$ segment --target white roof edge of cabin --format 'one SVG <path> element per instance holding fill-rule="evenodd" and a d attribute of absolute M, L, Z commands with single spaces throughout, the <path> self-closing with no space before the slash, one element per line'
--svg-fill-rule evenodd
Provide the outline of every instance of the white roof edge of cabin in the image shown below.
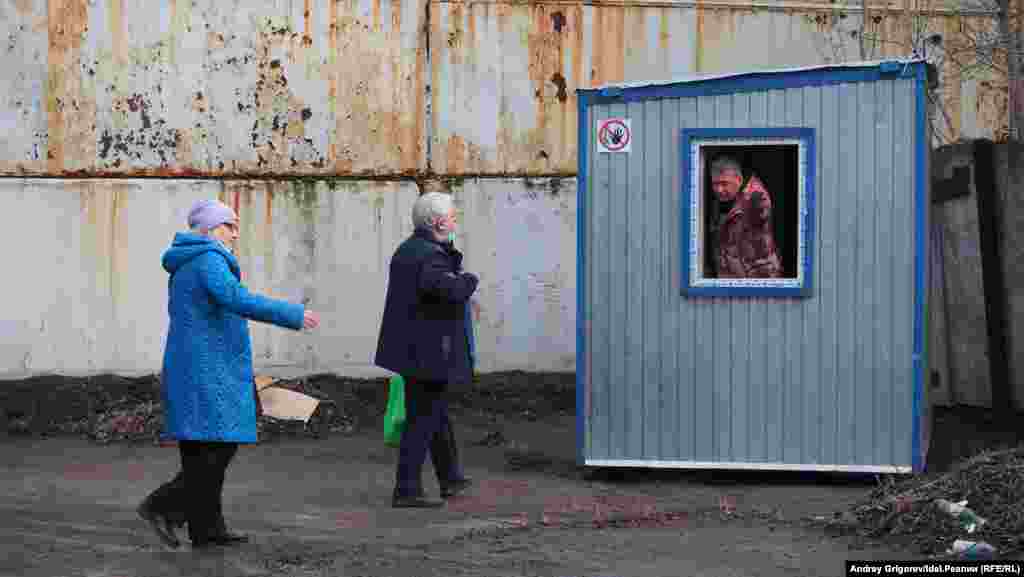
<path fill-rule="evenodd" d="M 576 92 L 599 92 L 604 90 L 615 89 L 623 90 L 628 89 L 683 84 L 754 75 L 779 75 L 822 70 L 865 69 L 875 68 L 884 64 L 889 65 L 899 64 L 908 66 L 927 62 L 919 57 L 912 59 L 889 59 L 866 61 L 857 61 L 796 67 L 761 69 L 751 69 L 728 72 L 687 75 L 659 81 L 640 81 L 603 84 L 589 88 L 579 88 Z"/>

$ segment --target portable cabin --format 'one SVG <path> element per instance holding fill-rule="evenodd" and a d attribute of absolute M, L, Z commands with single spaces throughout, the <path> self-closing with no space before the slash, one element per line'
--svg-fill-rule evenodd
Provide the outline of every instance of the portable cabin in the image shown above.
<path fill-rule="evenodd" d="M 934 68 L 918 59 L 722 74 L 654 84 L 609 85 L 578 91 L 578 246 L 577 447 L 579 463 L 594 467 L 650 467 L 907 473 L 923 469 L 928 442 L 926 327 L 930 125 L 928 92 L 934 83 Z M 770 275 L 759 271 L 760 243 L 736 243 L 728 221 L 736 204 L 714 192 L 710 166 L 724 156 L 741 166 L 744 187 L 755 174 L 770 198 L 769 218 L 742 230 L 773 238 L 777 264 Z M 723 259 L 722 241 L 747 264 L 737 269 Z"/>

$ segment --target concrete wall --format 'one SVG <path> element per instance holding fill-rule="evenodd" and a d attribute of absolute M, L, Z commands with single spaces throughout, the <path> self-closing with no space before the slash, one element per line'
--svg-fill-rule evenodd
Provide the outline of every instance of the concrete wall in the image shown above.
<path fill-rule="evenodd" d="M 431 187 L 452 190 L 465 210 L 467 262 L 483 274 L 479 336 L 481 369 L 570 370 L 574 367 L 576 89 L 615 81 L 652 81 L 698 73 L 823 63 L 908 55 L 915 22 L 944 39 L 928 52 L 941 66 L 945 136 L 992 136 L 1004 128 L 1006 80 L 986 71 L 963 75 L 948 56 L 970 46 L 964 32 L 990 30 L 994 14 L 933 7 L 919 13 L 908 3 L 858 3 L 712 1 L 619 2 L 394 0 L 188 1 L 0 0 L 0 179 L 0 219 L 8 225 L 1 234 L 18 245 L 31 238 L 33 253 L 5 253 L 0 264 L 26 272 L 12 275 L 0 325 L 0 376 L 50 372 L 149 372 L 159 367 L 163 280 L 157 261 L 191 199 L 219 194 L 239 205 L 246 226 L 242 258 L 254 287 L 292 296 L 316 293 L 316 305 L 329 312 L 324 328 L 309 337 L 253 326 L 261 370 L 365 374 L 376 335 L 386 256 L 401 236 L 411 198 Z"/>
<path fill-rule="evenodd" d="M 372 366 L 387 277 L 387 263 L 396 245 L 411 232 L 410 211 L 419 189 L 414 182 L 327 181 L 277 181 L 0 179 L 0 246 L 4 246 L 5 296 L 0 303 L 0 378 L 16 378 L 38 373 L 87 374 L 102 373 L 135 374 L 159 371 L 166 326 L 167 273 L 160 266 L 160 257 L 181 224 L 192 201 L 217 196 L 236 206 L 242 222 L 239 260 L 249 289 L 295 301 L 308 298 L 312 309 L 322 312 L 323 324 L 316 332 L 300 333 L 252 323 L 255 365 L 263 372 L 282 375 L 326 371 L 359 376 L 383 374 Z M 450 187 L 463 214 L 459 246 L 464 248 L 467 268 L 480 273 L 478 340 L 480 370 L 572 370 L 575 356 L 575 183 L 574 179 L 468 180 Z"/>

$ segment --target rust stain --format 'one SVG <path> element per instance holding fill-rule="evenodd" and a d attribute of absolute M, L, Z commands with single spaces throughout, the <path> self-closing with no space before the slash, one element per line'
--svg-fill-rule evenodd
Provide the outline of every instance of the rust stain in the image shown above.
<path fill-rule="evenodd" d="M 566 23 L 566 18 L 563 12 L 557 10 L 551 14 L 552 26 L 556 33 L 561 33 Z"/>
<path fill-rule="evenodd" d="M 402 23 L 402 10 L 399 5 L 396 4 L 392 6 L 391 14 L 392 22 L 392 28 L 395 38 L 400 38 L 400 35 Z"/>
<path fill-rule="evenodd" d="M 337 81 L 337 96 L 335 100 L 334 139 L 336 146 L 335 170 L 346 173 L 351 172 L 355 164 L 354 157 L 358 152 L 356 144 L 365 144 L 366 135 L 357 134 L 356 122 L 363 120 L 357 117 L 357 110 L 366 108 L 366 99 L 363 80 L 358 73 L 363 65 L 360 42 L 363 37 L 363 27 L 352 12 L 337 14 L 337 33 L 339 42 L 336 65 Z M 347 54 L 360 54 L 359 62 L 351 61 Z M 349 2 L 340 6 L 354 9 L 357 7 Z"/>
<path fill-rule="evenodd" d="M 116 316 L 117 308 L 116 304 L 120 301 L 121 289 L 123 282 L 122 273 L 126 268 L 123 262 L 124 256 L 123 244 L 127 241 L 127 236 L 123 234 L 121 212 L 123 203 L 127 194 L 127 187 L 119 182 L 113 185 L 111 202 L 110 225 L 110 245 L 109 252 L 110 256 L 109 271 L 109 286 L 111 301 L 113 305 L 112 311 Z"/>
<path fill-rule="evenodd" d="M 340 33 L 338 27 L 338 13 L 337 2 L 332 0 L 328 2 L 329 8 L 329 25 L 328 36 L 330 68 L 328 74 L 328 100 L 331 108 L 330 113 L 336 117 L 338 110 L 338 37 Z M 335 123 L 329 135 L 327 162 L 330 167 L 337 167 L 337 124 Z M 306 5 L 310 6 L 311 0 L 306 0 Z"/>
<path fill-rule="evenodd" d="M 647 31 L 647 10 L 643 8 L 632 7 L 623 12 L 623 43 L 624 49 L 620 51 L 622 55 L 622 69 L 620 81 L 626 80 L 626 65 L 634 65 L 643 58 L 637 58 L 644 55 L 647 51 L 647 33 L 635 33 L 631 31 Z M 635 75 L 630 79 L 636 79 Z M 626 33 L 627 29 L 631 33 Z"/>
<path fill-rule="evenodd" d="M 590 82 L 589 87 L 598 86 L 607 82 L 605 74 L 605 63 L 607 46 L 603 40 L 607 32 L 607 27 L 605 16 L 608 12 L 604 7 L 594 7 L 593 12 L 593 27 L 591 31 L 591 42 L 592 50 L 590 78 Z"/>
<path fill-rule="evenodd" d="M 210 31 L 207 35 L 207 46 L 210 51 L 215 51 L 224 49 L 226 45 L 226 41 L 224 35 L 218 32 Z"/>
<path fill-rule="evenodd" d="M 47 53 L 48 76 L 47 89 L 47 168 L 51 174 L 59 173 L 64 166 L 66 130 L 73 104 L 70 92 L 77 84 L 79 73 L 75 64 L 77 57 L 88 22 L 88 11 L 87 0 L 48 0 L 47 9 L 48 36 L 49 42 Z"/>
<path fill-rule="evenodd" d="M 466 54 L 472 51 L 465 49 L 464 36 L 464 11 L 462 3 L 450 3 L 448 6 L 448 20 L 450 28 L 446 37 L 448 48 L 449 57 L 453 65 L 457 65 L 461 64 Z"/>
<path fill-rule="evenodd" d="M 470 48 L 466 51 L 467 55 L 467 60 L 475 66 L 477 63 L 476 53 L 477 45 L 477 35 L 476 18 L 471 8 L 466 11 L 467 26 L 466 24 L 466 46 Z"/>
<path fill-rule="evenodd" d="M 625 51 L 621 48 L 626 46 L 625 22 L 626 10 L 617 10 L 613 12 L 613 28 L 614 32 L 613 39 L 610 45 L 613 49 L 610 51 L 612 76 L 609 80 L 611 82 L 622 82 L 625 78 Z"/>
<path fill-rule="evenodd" d="M 262 238 L 257 239 L 253 239 L 253 246 L 257 245 L 257 241 L 261 241 L 264 266 L 264 270 L 265 278 L 273 278 L 274 270 L 274 242 L 272 208 L 272 202 L 274 195 L 276 183 L 272 181 L 266 181 L 264 184 L 264 195 L 267 200 L 266 209 L 267 213 L 265 223 L 262 227 Z"/>
<path fill-rule="evenodd" d="M 575 90 L 587 85 L 587 81 L 583 74 L 584 20 L 583 6 L 575 6 L 572 11 L 572 25 L 570 29 L 574 38 L 574 43 L 572 47 L 572 59 L 573 78 L 570 86 L 569 99 L 565 105 L 567 122 L 565 128 L 568 134 L 563 137 L 563 142 L 566 143 L 567 152 L 551 163 L 554 166 L 558 166 L 566 162 L 573 163 L 578 153 L 577 135 L 578 127 L 578 120 L 575 112 L 577 95 Z"/>
<path fill-rule="evenodd" d="M 303 38 L 307 39 L 308 37 L 310 44 L 312 39 L 312 0 L 304 0 L 304 15 Z M 336 3 L 331 0 L 332 7 Z"/>
<path fill-rule="evenodd" d="M 587 87 L 589 84 L 586 77 L 584 77 L 582 68 L 583 62 L 584 33 L 583 20 L 583 12 L 582 7 L 574 7 L 573 14 L 573 26 L 571 27 L 575 38 L 572 52 L 573 60 L 573 76 L 574 88 Z"/>
<path fill-rule="evenodd" d="M 534 97 L 536 128 L 526 144 L 528 148 L 541 149 L 547 136 L 549 116 L 549 108 L 546 101 L 547 81 L 550 76 L 549 70 L 553 67 L 551 61 L 556 45 L 551 40 L 551 20 L 546 6 L 538 4 L 530 5 L 530 26 L 527 49 L 529 56 L 528 68 L 531 88 Z M 537 152 L 525 150 L 525 158 L 520 156 L 519 160 L 530 166 L 536 167 L 539 159 L 535 157 Z"/>
<path fill-rule="evenodd" d="M 447 157 L 446 170 L 450 173 L 461 173 L 464 169 L 464 164 L 467 154 L 467 147 L 465 139 L 458 135 L 453 135 L 448 139 L 447 148 Z"/>
<path fill-rule="evenodd" d="M 694 72 L 703 72 L 703 42 L 705 31 L 705 12 L 702 0 L 697 0 L 696 13 L 696 33 L 694 41 Z"/>
<path fill-rule="evenodd" d="M 273 222 L 273 206 L 274 192 L 271 183 L 268 181 L 265 193 L 265 222 L 268 228 L 272 226 Z"/>
<path fill-rule="evenodd" d="M 196 112 L 201 113 L 205 113 L 206 109 L 206 102 L 203 91 L 199 91 L 193 95 L 192 104 L 192 109 Z"/>
<path fill-rule="evenodd" d="M 961 116 L 960 112 L 961 108 L 962 95 L 961 82 L 949 82 L 944 88 L 943 100 L 947 110 L 954 112 L 951 116 L 951 128 L 954 138 L 958 137 L 961 132 Z M 959 31 L 959 22 L 947 18 L 943 31 L 946 38 L 957 38 Z M 943 73 L 959 80 L 958 75 L 952 69 L 957 64 L 947 62 Z"/>
<path fill-rule="evenodd" d="M 84 222 L 94 224 L 95 216 L 90 214 L 94 192 L 91 187 L 91 183 L 86 183 L 83 187 L 79 189 L 80 207 L 80 211 L 84 217 Z"/>
<path fill-rule="evenodd" d="M 109 276 L 101 274 L 105 263 L 104 253 L 109 247 L 109 239 L 102 238 L 100 222 L 101 218 L 99 205 L 102 200 L 97 193 L 95 183 L 85 182 L 79 185 L 79 193 L 83 208 L 83 221 L 80 230 L 80 238 L 79 243 L 83 262 L 89 263 L 93 274 L 93 289 L 99 291 L 102 285 L 109 281 Z"/>
<path fill-rule="evenodd" d="M 189 127 L 184 129 L 177 129 L 175 133 L 175 158 L 179 166 L 190 166 L 192 162 L 192 133 Z"/>
<path fill-rule="evenodd" d="M 505 99 L 501 99 L 498 108 L 498 132 L 496 140 L 496 148 L 497 166 L 502 167 L 506 166 L 511 153 L 509 149 L 512 138 L 512 118 L 507 106 Z M 508 21 L 509 6 L 502 2 L 494 6 L 494 10 L 498 34 L 505 35 L 509 32 Z M 504 92 L 504 81 L 501 81 L 502 87 L 501 91 Z"/>
<path fill-rule="evenodd" d="M 251 146 L 257 156 L 257 170 L 263 172 L 283 172 L 291 169 L 288 138 L 290 125 L 298 122 L 296 105 L 301 106 L 292 95 L 282 62 L 272 56 L 276 48 L 284 46 L 291 40 L 279 31 L 259 34 L 257 42 L 257 78 L 255 86 L 255 95 L 256 121 L 251 130 L 250 138 Z"/>
<path fill-rule="evenodd" d="M 572 36 L 566 30 L 567 20 L 564 12 L 557 11 L 552 14 L 552 24 L 549 37 L 555 46 L 552 65 L 553 69 L 550 79 L 555 89 L 555 101 L 553 107 L 557 118 L 558 130 L 554 136 L 558 141 L 545 140 L 540 143 L 539 150 L 535 151 L 535 159 L 541 170 L 548 170 L 552 164 L 548 148 L 557 150 L 566 145 L 574 138 L 571 131 L 575 128 L 570 119 L 573 115 L 574 107 L 570 108 L 568 82 L 563 73 L 566 68 L 565 52 L 567 43 L 571 42 Z"/>
<path fill-rule="evenodd" d="M 438 18 L 432 18 L 428 29 L 426 20 L 424 24 L 424 34 L 417 34 L 417 41 L 416 60 L 414 70 L 414 111 L 418 118 L 426 109 L 426 75 L 429 71 L 431 78 L 431 86 L 438 86 L 438 79 L 439 73 L 437 67 L 431 67 L 431 71 L 427 70 L 427 51 L 431 49 L 427 44 L 430 38 L 435 38 L 439 28 Z M 414 134 L 416 146 L 420 146 L 424 138 L 424 122 L 417 121 L 414 130 Z M 438 103 L 435 89 L 431 95 L 430 105 L 435 108 Z M 433 115 L 434 129 L 437 130 L 437 114 Z M 429 14 L 429 3 L 425 3 L 425 9 Z M 427 170 L 431 169 L 428 163 Z"/>
<path fill-rule="evenodd" d="M 304 23 L 296 33 L 261 35 L 245 61 L 258 72 L 257 107 L 238 110 L 256 123 L 252 147 L 222 151 L 226 164 L 208 166 L 207 147 L 215 148 L 215 136 L 237 128 L 230 118 L 208 118 L 217 88 L 204 75 L 193 93 L 157 68 L 134 63 L 137 38 L 129 36 L 131 5 L 123 0 L 10 0 L 12 10 L 35 10 L 48 40 L 45 98 L 46 159 L 33 166 L 18 158 L 0 159 L 3 174 L 100 175 L 225 175 L 297 174 L 396 175 L 416 172 L 429 134 L 423 125 L 425 110 L 461 110 L 464 117 L 478 96 L 472 85 L 455 82 L 451 100 L 442 102 L 426 88 L 459 79 L 471 83 L 477 72 L 502 64 L 481 60 L 494 51 L 477 51 L 496 17 L 502 37 L 513 42 L 516 54 L 526 48 L 524 78 L 509 78 L 509 67 L 499 85 L 506 94 L 513 84 L 530 84 L 536 128 L 525 130 L 507 107 L 498 111 L 497 163 L 482 160 L 487 156 L 465 131 L 433 143 L 436 170 L 451 166 L 482 173 L 572 171 L 576 147 L 575 88 L 635 78 L 630 67 L 652 42 L 658 64 L 669 63 L 677 41 L 695 45 L 693 69 L 703 72 L 718 69 L 742 54 L 716 47 L 743 32 L 744 15 L 765 13 L 742 9 L 713 9 L 701 0 L 696 8 L 696 37 L 680 37 L 679 8 L 620 6 L 566 2 L 430 3 L 433 13 L 415 33 L 398 5 L 384 15 L 382 0 L 363 3 L 364 17 L 355 2 L 329 1 L 326 8 L 304 0 Z M 941 71 L 941 95 L 954 137 L 977 126 L 984 133 L 1005 130 L 1008 83 L 1002 70 L 969 77 L 963 70 L 975 61 L 966 39 L 990 31 L 991 19 L 963 16 L 928 16 L 928 31 L 941 33 L 947 58 Z M 113 105 L 102 117 L 153 124 L 153 132 L 172 121 L 161 117 L 161 94 L 182 96 L 194 112 L 176 129 L 165 127 L 159 136 L 167 158 L 142 167 L 157 146 L 136 138 L 138 131 L 117 133 L 96 120 L 97 93 L 108 89 Z M 283 65 L 272 62 L 282 45 L 290 59 L 306 46 L 328 15 L 311 10 L 328 10 L 332 24 L 323 54 L 332 60 L 319 71 L 319 54 L 306 54 L 308 80 L 328 91 L 328 101 L 306 101 L 292 91 Z M 866 31 L 875 37 L 873 58 L 904 55 L 910 43 L 914 15 L 873 3 Z M 841 50 L 856 50 L 857 40 L 849 37 L 851 17 L 841 23 L 814 9 L 785 11 L 801 29 L 801 47 L 809 31 L 818 48 L 842 30 Z M 89 77 L 96 66 L 81 55 L 84 35 L 108 49 L 104 56 L 115 75 L 110 82 Z M 179 52 L 190 16 L 189 4 L 169 0 Z M 332 124 L 324 150 L 316 150 L 306 128 L 314 114 Z M 199 25 L 194 35 L 212 51 L 240 41 Z M 109 38 L 95 38 L 104 31 L 89 30 L 89 10 L 104 9 Z M 402 25 L 418 39 L 414 62 L 400 49 Z M 645 38 L 647 17 L 658 17 L 657 38 Z M 444 59 L 456 65 L 449 78 L 441 77 Z M 592 54 L 584 54 L 584 34 L 591 34 Z M 443 27 L 437 11 L 447 9 L 452 17 Z M 427 70 L 426 53 L 434 49 L 435 66 Z M 583 9 L 593 14 L 593 25 L 584 27 Z M 437 135 L 445 132 L 437 114 L 433 115 Z M 254 31 L 241 30 L 238 37 L 258 37 Z M 240 159 L 254 152 L 259 156 L 251 162 Z M 967 90 L 968 82 L 977 83 L 977 92 Z M 1005 55 L 995 54 L 999 69 Z"/>
<path fill-rule="evenodd" d="M 668 8 L 664 8 L 659 9 L 659 47 L 664 52 L 664 56 L 667 64 L 669 56 L 668 52 L 670 44 L 669 17 Z"/>
<path fill-rule="evenodd" d="M 418 154 L 421 144 L 418 136 L 422 128 L 422 121 L 425 117 L 425 111 L 420 107 L 412 111 L 391 112 L 392 134 L 393 141 L 398 143 L 399 170 L 418 170 Z M 411 89 L 415 94 L 419 94 L 426 88 L 414 81 L 411 85 L 401 81 L 402 75 L 401 58 L 392 58 L 392 76 L 400 86 L 399 90 L 404 93 Z M 392 20 L 391 33 L 393 39 L 390 44 L 399 46 L 402 32 L 402 10 L 397 6 L 393 6 L 391 13 Z M 396 94 L 396 107 L 400 108 L 407 102 L 403 96 Z M 403 122 L 402 113 L 408 114 L 411 112 L 413 126 L 409 126 L 407 122 Z"/>
<path fill-rule="evenodd" d="M 113 41 L 113 54 L 115 67 L 119 72 L 123 72 L 124 68 L 127 64 L 128 60 L 127 37 L 124 19 L 124 0 L 107 0 L 109 12 L 109 24 L 111 32 L 114 36 Z"/>

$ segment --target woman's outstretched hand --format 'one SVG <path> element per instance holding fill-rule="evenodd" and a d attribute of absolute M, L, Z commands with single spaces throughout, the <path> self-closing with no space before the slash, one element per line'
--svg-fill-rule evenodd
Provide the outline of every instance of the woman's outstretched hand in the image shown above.
<path fill-rule="evenodd" d="M 318 315 L 314 312 L 309 310 L 304 310 L 303 328 L 308 330 L 317 328 L 320 323 L 320 319 Z"/>

